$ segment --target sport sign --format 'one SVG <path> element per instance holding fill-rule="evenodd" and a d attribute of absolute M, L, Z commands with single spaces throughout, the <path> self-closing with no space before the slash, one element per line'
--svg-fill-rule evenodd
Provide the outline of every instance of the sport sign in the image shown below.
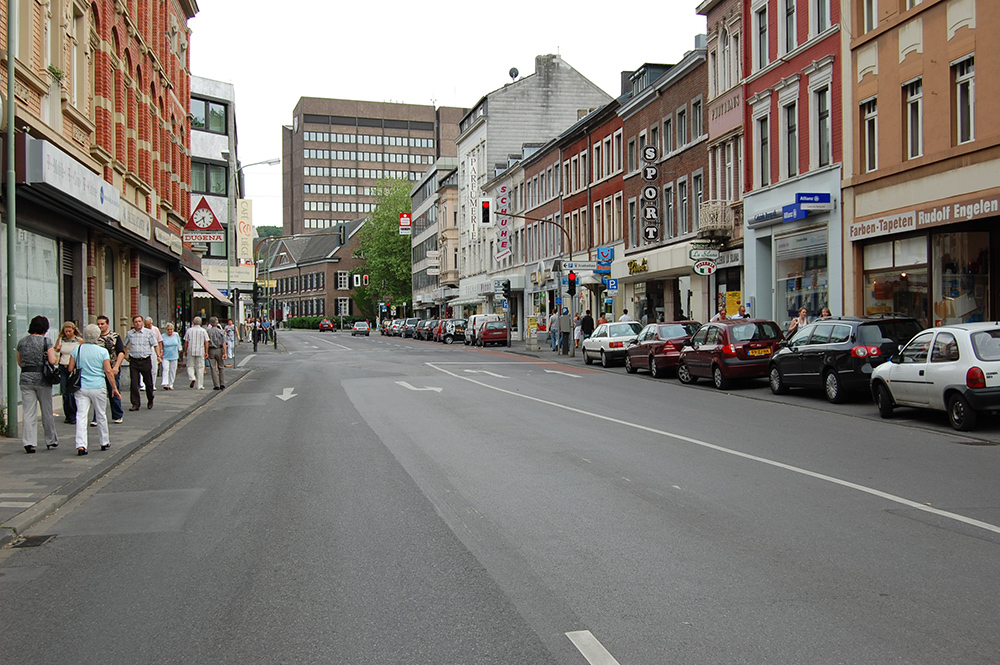
<path fill-rule="evenodd" d="M 708 260 L 700 260 L 693 264 L 693 270 L 697 275 L 707 276 L 713 274 L 716 270 L 716 265 L 714 261 Z"/>

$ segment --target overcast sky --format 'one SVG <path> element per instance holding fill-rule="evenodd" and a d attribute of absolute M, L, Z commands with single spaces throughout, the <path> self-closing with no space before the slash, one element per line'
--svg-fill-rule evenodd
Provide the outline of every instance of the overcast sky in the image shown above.
<path fill-rule="evenodd" d="M 198 0 L 199 14 L 190 21 L 192 72 L 198 76 L 235 84 L 239 158 L 245 164 L 281 156 L 281 125 L 290 124 L 292 111 L 298 99 L 304 96 L 469 107 L 486 94 L 510 81 L 508 71 L 515 66 L 523 76 L 533 73 L 535 55 L 555 53 L 613 97 L 620 93 L 620 72 L 648 63 L 675 63 L 694 46 L 695 35 L 705 32 L 705 19 L 694 12 L 701 0 L 629 0 L 620 4 L 621 14 L 612 18 L 606 8 L 591 14 L 584 9 L 603 5 L 575 2 L 510 0 L 504 3 L 439 2 L 290 0 L 281 3 L 259 0 Z M 244 170 L 248 196 L 253 200 L 255 225 L 281 225 L 281 167 L 261 165 Z"/>

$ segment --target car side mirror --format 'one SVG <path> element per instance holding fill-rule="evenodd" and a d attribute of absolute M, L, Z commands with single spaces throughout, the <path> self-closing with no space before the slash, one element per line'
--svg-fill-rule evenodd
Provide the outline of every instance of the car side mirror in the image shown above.
<path fill-rule="evenodd" d="M 780 349 L 783 348 L 787 348 L 789 345 L 787 341 L 786 340 L 782 340 L 780 341 L 779 341 L 776 348 Z"/>
<path fill-rule="evenodd" d="M 627 343 L 630 347 L 631 345 L 635 345 L 639 342 L 638 341 L 637 337 L 632 337 L 627 340 Z"/>
<path fill-rule="evenodd" d="M 895 354 L 890 357 L 889 362 L 890 362 L 894 364 L 901 364 L 902 362 L 902 358 L 899 354 Z"/>

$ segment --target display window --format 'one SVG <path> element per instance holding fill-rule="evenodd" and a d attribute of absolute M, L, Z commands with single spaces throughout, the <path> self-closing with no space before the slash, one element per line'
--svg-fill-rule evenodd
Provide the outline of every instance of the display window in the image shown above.
<path fill-rule="evenodd" d="M 829 306 L 829 274 L 827 260 L 826 229 L 775 239 L 776 277 L 776 310 L 779 318 L 784 314 L 784 320 L 780 322 L 784 325 L 797 316 L 800 308 L 805 307 L 810 317 L 817 317 L 822 307 Z"/>
<path fill-rule="evenodd" d="M 866 245 L 864 249 L 865 284 L 864 301 L 864 315 L 869 316 L 900 314 L 918 319 L 926 327 L 929 320 L 929 278 L 927 236 L 922 235 Z"/>
<path fill-rule="evenodd" d="M 938 234 L 932 237 L 933 291 L 933 304 L 934 326 L 983 321 L 987 315 L 989 299 L 989 234 L 984 232 Z"/>

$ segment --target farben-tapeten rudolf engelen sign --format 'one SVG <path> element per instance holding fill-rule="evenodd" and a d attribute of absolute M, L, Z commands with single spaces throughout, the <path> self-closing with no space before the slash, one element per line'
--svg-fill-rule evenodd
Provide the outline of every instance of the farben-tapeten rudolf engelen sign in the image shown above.
<path fill-rule="evenodd" d="M 991 193 L 985 196 L 957 198 L 924 209 L 901 211 L 856 221 L 849 226 L 849 240 L 854 241 L 891 235 L 957 222 L 973 220 L 1000 214 L 1000 193 Z"/>

